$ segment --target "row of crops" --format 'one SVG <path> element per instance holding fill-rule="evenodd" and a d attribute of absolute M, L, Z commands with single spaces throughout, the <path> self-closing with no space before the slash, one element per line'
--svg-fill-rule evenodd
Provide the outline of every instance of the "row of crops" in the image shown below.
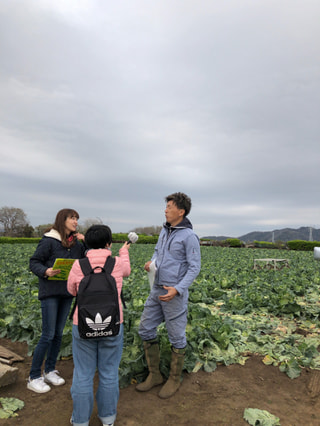
<path fill-rule="evenodd" d="M 261 249 L 237 249 L 217 247 L 201 247 L 202 257 L 202 267 L 198 278 L 190 289 L 189 318 L 187 329 L 188 344 L 185 365 L 187 372 L 195 372 L 201 369 L 210 372 L 215 370 L 218 364 L 244 363 L 249 355 L 258 354 L 263 357 L 263 362 L 277 366 L 291 378 L 299 376 L 301 369 L 307 367 L 320 369 L 320 358 L 318 348 L 320 341 L 319 302 L 320 263 L 313 260 L 313 252 L 277 251 L 277 257 L 289 259 L 289 267 L 274 271 L 269 269 L 253 270 L 254 258 L 272 258 L 275 252 Z M 29 259 L 37 246 L 30 244 L 1 244 L 0 249 L 0 337 L 7 337 L 15 341 L 27 341 L 30 356 L 41 334 L 41 320 L 40 303 L 37 298 L 37 279 L 28 269 Z M 125 314 L 125 337 L 123 357 L 120 366 L 120 386 L 126 386 L 133 380 L 142 380 L 146 374 L 146 368 L 141 341 L 138 335 L 138 326 L 144 303 L 150 290 L 148 279 L 143 266 L 153 253 L 154 245 L 134 245 L 130 250 L 132 273 L 124 282 L 124 295 L 127 307 Z M 162 353 L 161 368 L 164 375 L 168 374 L 170 359 L 170 346 L 164 326 L 159 326 L 159 336 Z M 71 321 L 67 322 L 60 355 L 66 357 L 71 355 Z M 120 245 L 113 244 L 113 254 L 117 255 Z"/>

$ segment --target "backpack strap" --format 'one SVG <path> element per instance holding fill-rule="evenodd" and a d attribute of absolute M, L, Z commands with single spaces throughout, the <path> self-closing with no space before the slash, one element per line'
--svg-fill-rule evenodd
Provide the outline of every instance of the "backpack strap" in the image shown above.
<path fill-rule="evenodd" d="M 85 276 L 89 275 L 93 270 L 90 263 L 88 258 L 86 257 L 84 258 L 79 259 L 79 264 L 84 275 Z M 77 294 L 75 300 L 75 301 L 69 316 L 69 319 L 72 320 L 77 304 Z"/>
<path fill-rule="evenodd" d="M 75 298 L 74 304 L 70 313 L 69 318 L 71 321 L 73 318 L 73 316 L 76 308 L 77 302 L 77 295 Z"/>
<path fill-rule="evenodd" d="M 112 273 L 115 263 L 115 258 L 111 257 L 113 256 L 108 256 L 105 263 L 104 267 L 105 271 L 109 273 L 110 274 Z M 122 290 L 120 296 L 124 308 L 126 308 L 126 304 L 124 298 Z"/>
<path fill-rule="evenodd" d="M 89 275 L 92 271 L 92 268 L 89 259 L 86 257 L 83 258 L 79 260 L 79 264 L 84 275 L 85 276 Z"/>
<path fill-rule="evenodd" d="M 112 272 L 115 264 L 115 258 L 111 256 L 108 256 L 105 263 L 104 267 L 105 271 L 111 275 Z"/>
<path fill-rule="evenodd" d="M 126 304 L 124 298 L 122 290 L 120 295 L 123 306 L 123 308 L 127 309 L 126 308 Z"/>

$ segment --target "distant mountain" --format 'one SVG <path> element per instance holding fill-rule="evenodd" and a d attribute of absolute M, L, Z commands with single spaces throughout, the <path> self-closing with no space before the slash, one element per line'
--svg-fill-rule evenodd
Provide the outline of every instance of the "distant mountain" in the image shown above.
<path fill-rule="evenodd" d="M 275 241 L 280 241 L 285 242 L 293 240 L 302 240 L 309 241 L 310 237 L 310 227 L 301 227 L 298 229 L 286 228 L 278 230 L 267 232 L 253 232 L 237 237 L 242 241 L 246 242 L 261 241 L 265 241 L 270 242 Z M 312 228 L 312 234 L 311 236 L 313 241 L 320 241 L 320 229 L 316 229 Z"/>
<path fill-rule="evenodd" d="M 310 237 L 310 227 L 301 227 L 298 229 L 286 228 L 278 230 L 264 232 L 256 231 L 237 237 L 237 238 L 246 243 L 257 241 L 267 241 L 265 242 L 280 241 L 285 242 L 295 240 L 302 240 L 309 241 Z M 320 241 L 320 229 L 312 228 L 312 232 L 311 236 L 313 241 Z M 204 238 L 211 239 L 219 241 L 224 240 L 228 238 L 236 238 L 235 237 L 213 236 L 208 237 L 202 237 Z"/>

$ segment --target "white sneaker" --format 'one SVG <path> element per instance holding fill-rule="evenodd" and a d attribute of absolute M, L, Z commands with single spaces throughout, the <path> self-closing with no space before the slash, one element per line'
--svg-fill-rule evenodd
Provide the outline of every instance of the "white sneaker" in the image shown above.
<path fill-rule="evenodd" d="M 51 390 L 50 386 L 49 386 L 44 382 L 44 378 L 42 377 L 38 378 L 33 380 L 29 378 L 28 380 L 27 387 L 28 389 L 33 391 L 37 393 L 45 393 Z"/>
<path fill-rule="evenodd" d="M 44 382 L 49 383 L 55 386 L 59 386 L 65 384 L 65 380 L 57 374 L 59 374 L 60 373 L 56 370 L 55 370 L 48 373 L 43 373 Z"/>

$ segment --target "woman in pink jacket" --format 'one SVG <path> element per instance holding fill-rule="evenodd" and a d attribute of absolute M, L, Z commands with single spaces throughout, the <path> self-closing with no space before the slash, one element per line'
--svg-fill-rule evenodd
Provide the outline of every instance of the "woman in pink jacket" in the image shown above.
<path fill-rule="evenodd" d="M 94 401 L 93 388 L 93 381 L 96 369 L 98 370 L 99 378 L 99 384 L 96 396 L 99 417 L 104 425 L 113 425 L 116 415 L 119 396 L 119 387 L 118 370 L 122 354 L 123 342 L 123 315 L 121 299 L 121 294 L 123 277 L 128 277 L 131 271 L 129 253 L 130 244 L 126 242 L 119 251 L 119 257 L 115 258 L 115 264 L 111 275 L 115 278 L 118 291 L 120 314 L 120 330 L 118 335 L 91 339 L 81 339 L 78 330 L 78 311 L 76 307 L 73 317 L 73 352 L 74 370 L 71 391 L 73 402 L 73 411 L 71 421 L 74 426 L 88 426 Z M 87 231 L 85 237 L 86 244 L 89 249 L 86 255 L 90 262 L 92 268 L 99 266 L 103 267 L 107 257 L 111 256 L 112 234 L 111 229 L 105 225 L 93 225 Z M 83 274 L 78 260 L 76 260 L 68 277 L 67 288 L 70 294 L 76 296 Z"/>

